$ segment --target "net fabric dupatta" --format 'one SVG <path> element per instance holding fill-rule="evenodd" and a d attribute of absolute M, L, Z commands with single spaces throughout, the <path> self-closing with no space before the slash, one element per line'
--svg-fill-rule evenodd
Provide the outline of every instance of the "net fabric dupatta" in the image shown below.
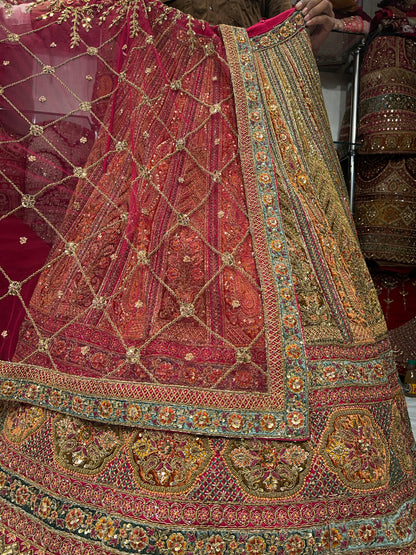
<path fill-rule="evenodd" d="M 302 17 L 292 10 L 246 30 L 200 22 L 158 2 L 4 4 L 1 18 L 0 175 L 0 276 L 2 468 L 0 474 L 3 544 L 21 552 L 80 553 L 205 553 L 323 552 L 340 547 L 344 552 L 382 547 L 387 553 L 410 547 L 414 537 L 414 461 L 410 428 L 377 296 L 359 250 L 322 99 L 317 70 Z"/>
<path fill-rule="evenodd" d="M 50 39 L 52 16 L 33 18 L 41 27 L 35 35 L 49 56 L 33 53 L 32 33 L 21 38 L 11 51 L 36 66 L 29 77 L 4 87 L 3 99 L 27 128 L 15 143 L 27 156 L 24 183 L 19 190 L 5 176 L 6 185 L 18 199 L 11 211 L 53 246 L 29 305 L 12 363 L 3 364 L 3 377 L 15 380 L 15 398 L 25 399 L 29 382 L 37 386 L 36 402 L 47 405 L 52 392 L 66 397 L 69 412 L 75 396 L 83 396 L 84 411 L 77 416 L 95 417 L 103 421 L 127 423 L 130 399 L 142 414 L 139 424 L 208 433 L 307 438 L 307 355 L 305 347 L 305 317 L 317 321 L 306 333 L 336 343 L 341 350 L 354 341 L 371 344 L 372 356 L 387 353 L 384 324 L 374 301 L 368 305 L 366 295 L 371 288 L 353 240 L 343 253 L 342 237 L 352 233 L 349 219 L 340 205 L 337 222 L 303 200 L 310 194 L 324 194 L 331 205 L 337 200 L 325 184 L 339 168 L 318 154 L 318 145 L 307 141 L 318 129 L 320 112 L 308 121 L 282 92 L 291 85 L 285 74 L 295 63 L 289 54 L 276 83 L 267 75 L 268 51 L 260 42 L 253 54 L 226 29 L 236 93 L 236 109 L 226 47 L 209 26 L 198 36 L 179 12 L 166 12 L 167 24 L 127 19 L 127 24 L 102 27 L 76 30 L 62 54 Z M 309 289 L 296 291 L 293 274 L 307 276 L 308 256 L 321 266 Z M 45 119 L 35 109 L 36 123 L 27 120 L 29 99 L 58 117 Z M 248 90 L 258 62 L 262 67 L 265 90 Z M 21 284 L 5 273 L 8 297 L 19 296 Z M 206 411 L 206 426 L 195 426 L 198 411 Z M 303 95 L 307 103 L 314 84 L 305 80 Z M 348 270 L 346 258 L 355 255 L 355 275 Z M 284 29 L 294 34 L 299 25 L 294 18 Z M 284 44 L 288 41 L 277 32 L 267 39 Z M 310 242 L 305 247 L 293 236 L 299 232 Z M 278 133 L 287 140 L 277 143 L 269 138 Z M 262 107 L 263 98 L 273 109 L 272 115 Z M 60 218 L 64 201 L 69 202 L 64 219 Z M 300 140 L 291 138 L 294 125 Z M 37 91 L 29 97 L 28 83 Z M 15 59 L 4 70 L 16 68 Z M 57 83 L 57 98 L 50 89 Z"/>

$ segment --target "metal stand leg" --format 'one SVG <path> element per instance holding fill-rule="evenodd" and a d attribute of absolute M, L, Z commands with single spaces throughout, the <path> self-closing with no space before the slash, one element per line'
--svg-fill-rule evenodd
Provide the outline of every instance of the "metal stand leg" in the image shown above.
<path fill-rule="evenodd" d="M 349 151 L 348 155 L 349 159 L 349 184 L 350 204 L 351 212 L 353 212 L 354 198 L 355 174 L 356 139 L 357 137 L 358 110 L 359 96 L 360 61 L 361 50 L 364 44 L 363 40 L 360 45 L 355 50 L 353 53 L 353 80 L 351 104 L 349 140 Z"/>

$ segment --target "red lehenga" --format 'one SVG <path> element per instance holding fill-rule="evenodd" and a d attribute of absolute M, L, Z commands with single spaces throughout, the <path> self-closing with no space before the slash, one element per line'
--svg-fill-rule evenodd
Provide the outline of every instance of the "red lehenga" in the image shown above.
<path fill-rule="evenodd" d="M 133 553 L 171 554 L 352 553 L 412 553 L 415 529 L 415 463 L 413 439 L 377 296 L 359 250 L 323 104 L 317 70 L 301 15 L 293 11 L 248 29 L 212 27 L 153 0 L 109 3 L 57 2 L 3 7 L 2 32 L 1 131 L 1 323 L 0 552 L 64 554 Z"/>

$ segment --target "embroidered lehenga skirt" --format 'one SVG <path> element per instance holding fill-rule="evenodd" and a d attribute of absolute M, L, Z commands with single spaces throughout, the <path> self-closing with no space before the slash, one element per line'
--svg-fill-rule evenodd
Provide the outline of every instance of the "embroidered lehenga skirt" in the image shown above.
<path fill-rule="evenodd" d="M 156 2 L 69 3 L 5 7 L 1 23 L 2 64 L 1 103 L 1 267 L 0 544 L 0 553 L 65 554 L 215 554 L 410 553 L 414 551 L 415 465 L 413 438 L 379 303 L 358 245 L 322 99 L 318 73 L 301 15 L 293 11 L 248 29 L 212 27 Z"/>

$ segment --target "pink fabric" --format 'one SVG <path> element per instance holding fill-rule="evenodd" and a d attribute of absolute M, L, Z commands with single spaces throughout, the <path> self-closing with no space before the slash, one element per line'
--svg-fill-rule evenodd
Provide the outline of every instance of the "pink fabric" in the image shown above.
<path fill-rule="evenodd" d="M 28 307 L 30 299 L 39 277 L 38 271 L 43 265 L 50 248 L 29 226 L 15 216 L 9 216 L 0 221 L 0 266 L 5 273 L 0 274 L 0 358 L 4 360 L 10 360 L 14 352 L 18 337 L 20 327 L 26 312 L 21 301 Z M 24 282 L 20 291 L 21 298 L 17 295 L 6 295 L 11 281 Z"/>
<path fill-rule="evenodd" d="M 279 14 L 272 18 L 263 20 L 248 28 L 247 33 L 249 37 L 254 37 L 266 33 L 274 28 L 281 23 L 286 19 L 293 13 L 296 11 L 293 7 L 292 9 L 284 11 L 283 13 Z"/>

